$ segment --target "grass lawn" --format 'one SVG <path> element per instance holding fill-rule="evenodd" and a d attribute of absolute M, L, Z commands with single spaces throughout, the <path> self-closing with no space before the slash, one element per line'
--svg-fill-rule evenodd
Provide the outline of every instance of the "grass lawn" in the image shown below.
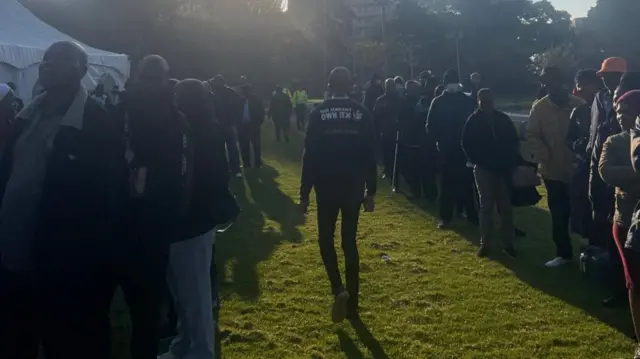
<path fill-rule="evenodd" d="M 244 182 L 234 182 L 234 190 L 244 209 L 241 219 L 231 232 L 219 236 L 216 249 L 222 292 L 221 329 L 223 333 L 223 358 L 230 359 L 309 358 L 314 359 L 406 358 L 410 359 L 439 358 L 630 358 L 633 351 L 632 328 L 627 309 L 603 310 L 598 304 L 607 291 L 581 279 L 577 263 L 560 269 L 547 269 L 542 265 L 554 255 L 550 232 L 550 218 L 544 206 L 517 210 L 517 224 L 530 235 L 516 243 L 521 255 L 515 260 L 498 253 L 493 260 L 477 260 L 474 255 L 478 245 L 478 230 L 460 221 L 453 230 L 441 232 L 435 229 L 435 207 L 420 203 L 411 203 L 399 195 L 391 199 L 389 189 L 383 185 L 376 212 L 362 216 L 358 238 L 361 258 L 361 315 L 365 326 L 354 328 L 348 323 L 333 325 L 330 319 L 330 289 L 316 243 L 316 215 L 314 207 L 306 218 L 296 214 L 295 206 L 299 185 L 299 162 L 302 139 L 297 136 L 289 145 L 275 143 L 272 128 L 265 125 L 263 136 L 266 166 L 260 171 L 248 171 Z M 125 347 L 129 326 L 122 303 L 116 302 L 114 309 L 116 358 L 128 358 Z M 389 264 L 380 259 L 383 253 L 392 257 Z"/>

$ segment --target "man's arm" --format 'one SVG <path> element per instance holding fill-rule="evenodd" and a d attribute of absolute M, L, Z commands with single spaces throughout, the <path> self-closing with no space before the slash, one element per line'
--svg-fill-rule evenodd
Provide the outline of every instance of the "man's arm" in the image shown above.
<path fill-rule="evenodd" d="M 300 193 L 300 198 L 301 202 L 308 202 L 310 193 L 315 183 L 316 172 L 315 149 L 318 134 L 317 133 L 317 123 L 319 120 L 319 112 L 315 110 L 310 114 L 305 141 L 302 163 L 302 171 Z"/>
<path fill-rule="evenodd" d="M 437 142 L 441 139 L 440 117 L 439 110 L 438 100 L 437 98 L 432 101 L 429 109 L 426 122 L 426 132 L 432 136 Z"/>
<path fill-rule="evenodd" d="M 638 179 L 638 175 L 630 166 L 620 166 L 615 164 L 616 149 L 611 137 L 604 143 L 600 159 L 598 168 L 600 175 L 604 182 L 612 186 L 620 187 L 628 183 L 633 180 Z"/>
<path fill-rule="evenodd" d="M 543 138 L 542 127 L 542 120 L 545 114 L 541 110 L 540 103 L 538 102 L 533 105 L 530 115 L 526 133 L 527 142 L 529 146 L 534 162 L 539 163 L 546 162 L 549 158 L 549 149 Z"/>
<path fill-rule="evenodd" d="M 477 149 L 479 145 L 475 134 L 479 131 L 476 125 L 476 119 L 477 115 L 475 114 L 468 119 L 463 129 L 461 142 L 462 148 L 466 155 L 469 162 L 473 164 L 477 164 L 482 165 L 481 160 L 477 157 L 478 152 Z"/>

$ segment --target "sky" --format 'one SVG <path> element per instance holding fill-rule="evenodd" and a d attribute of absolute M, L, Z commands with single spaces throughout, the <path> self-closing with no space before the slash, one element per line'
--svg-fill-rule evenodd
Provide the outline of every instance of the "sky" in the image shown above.
<path fill-rule="evenodd" d="M 596 4 L 597 0 L 550 0 L 557 9 L 565 10 L 569 12 L 573 17 L 585 17 L 590 8 Z"/>

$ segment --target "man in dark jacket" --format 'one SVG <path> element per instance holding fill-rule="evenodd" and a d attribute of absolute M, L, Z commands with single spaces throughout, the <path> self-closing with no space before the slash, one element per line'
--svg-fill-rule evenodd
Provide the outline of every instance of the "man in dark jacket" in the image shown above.
<path fill-rule="evenodd" d="M 371 79 L 365 91 L 365 96 L 363 101 L 363 105 L 368 109 L 370 113 L 374 113 L 374 109 L 377 99 L 385 93 L 385 89 L 383 87 L 382 79 L 380 75 L 374 74 Z"/>
<path fill-rule="evenodd" d="M 626 60 L 614 57 L 605 60 L 598 74 L 603 80 L 605 87 L 596 96 L 591 109 L 591 121 L 589 141 L 586 148 L 586 153 L 590 154 L 589 195 L 593 216 L 592 229 L 592 243 L 608 249 L 614 259 L 619 257 L 611 229 L 612 225 L 611 219 L 613 215 L 615 203 L 614 188 L 606 184 L 601 178 L 598 167 L 603 146 L 608 137 L 621 131 L 616 116 L 614 106 L 614 92 L 620 84 L 621 79 L 627 68 Z M 604 306 L 614 306 L 626 303 L 626 292 L 623 279 L 618 279 L 616 283 L 613 295 L 602 302 Z"/>
<path fill-rule="evenodd" d="M 58 41 L 45 51 L 39 71 L 39 78 L 45 92 L 33 100 L 17 117 L 9 140 L 0 160 L 0 193 L 2 200 L 0 211 L 0 318 L 0 358 L 37 358 L 39 340 L 34 334 L 38 328 L 46 358 L 109 358 L 109 325 L 108 310 L 111 297 L 104 291 L 109 282 L 105 275 L 110 272 L 111 242 L 116 238 L 120 205 L 116 199 L 126 183 L 124 154 L 121 144 L 121 134 L 108 118 L 103 108 L 90 98 L 80 84 L 87 70 L 87 54 L 78 44 Z"/>
<path fill-rule="evenodd" d="M 357 319 L 359 284 L 359 258 L 356 237 L 360 211 L 364 201 L 364 211 L 372 212 L 375 206 L 374 197 L 376 193 L 376 149 L 373 123 L 368 112 L 364 107 L 348 98 L 348 92 L 351 85 L 351 77 L 347 68 L 336 68 L 331 72 L 329 83 L 334 96 L 320 105 L 312 112 L 305 142 L 300 193 L 301 208 L 306 214 L 309 204 L 310 190 L 315 189 L 317 201 L 319 241 L 322 257 L 331 285 L 335 300 L 332 312 L 333 322 L 340 322 L 348 315 L 350 319 Z M 347 288 L 343 287 L 334 245 L 334 235 L 337 219 L 340 212 L 342 213 L 342 246 L 345 256 L 346 278 Z"/>
<path fill-rule="evenodd" d="M 214 230 L 220 219 L 215 215 L 215 204 L 228 190 L 228 166 L 225 154 L 224 139 L 219 125 L 214 120 L 214 115 L 205 86 L 198 80 L 192 79 L 182 81 L 175 86 L 176 101 L 180 110 L 186 117 L 192 131 L 192 143 L 194 148 L 193 167 L 188 214 L 183 227 L 182 240 L 171 245 L 167 279 L 177 311 L 179 325 L 178 335 L 171 344 L 170 350 L 158 358 L 192 358 L 213 359 L 215 350 L 214 345 L 214 322 L 212 300 L 211 271 L 215 234 Z"/>
<path fill-rule="evenodd" d="M 243 164 L 244 168 L 249 168 L 253 167 L 258 168 L 262 167 L 261 146 L 261 126 L 264 121 L 265 113 L 264 107 L 262 101 L 253 91 L 252 86 L 247 84 L 242 86 L 241 90 L 243 95 L 243 102 L 241 119 L 238 125 L 238 137 Z M 251 160 L 251 150 L 253 151 L 253 164 Z"/>
<path fill-rule="evenodd" d="M 225 136 L 225 140 L 229 161 L 230 171 L 238 178 L 242 178 L 242 173 L 240 167 L 240 159 L 238 147 L 237 128 L 242 112 L 242 105 L 243 101 L 238 93 L 227 85 L 222 75 L 218 75 L 210 80 L 213 97 L 213 101 L 216 113 L 216 117 L 221 125 L 222 130 Z"/>
<path fill-rule="evenodd" d="M 479 108 L 468 120 L 464 128 L 462 139 L 462 146 L 468 159 L 474 166 L 474 173 L 479 195 L 480 212 L 481 246 L 477 254 L 480 258 L 488 255 L 491 248 L 493 220 L 493 214 L 496 206 L 501 220 L 501 233 L 505 252 L 511 256 L 517 255 L 513 246 L 514 231 L 513 211 L 511 201 L 511 177 L 520 157 L 519 148 L 519 137 L 511 119 L 505 114 L 495 109 L 491 91 L 487 89 L 481 89 L 478 93 Z"/>
<path fill-rule="evenodd" d="M 276 87 L 271 99 L 268 115 L 272 120 L 275 126 L 276 140 L 280 143 L 281 135 L 284 131 L 284 137 L 286 142 L 289 143 L 289 134 L 291 117 L 293 109 L 290 98 L 285 94 L 284 94 L 281 86 L 276 86 Z"/>
<path fill-rule="evenodd" d="M 473 223 L 478 223 L 477 212 L 474 201 L 473 172 L 467 165 L 467 160 L 461 145 L 462 132 L 468 118 L 474 111 L 476 107 L 475 101 L 462 92 L 458 75 L 454 70 L 448 70 L 443 77 L 445 86 L 443 94 L 434 99 L 431 105 L 426 126 L 427 133 L 433 136 L 437 144 L 440 159 L 441 169 L 440 218 L 437 228 L 444 228 L 453 220 L 454 206 L 457 202 L 462 205 L 466 211 L 467 219 Z"/>
<path fill-rule="evenodd" d="M 403 104 L 402 100 L 398 94 L 395 81 L 390 78 L 385 81 L 385 93 L 377 99 L 374 109 L 374 120 L 376 132 L 380 139 L 382 154 L 383 171 L 384 177 L 391 181 L 394 176 L 394 172 L 396 144 L 398 139 L 398 127 L 399 117 L 402 111 Z M 394 188 L 398 183 L 393 183 Z"/>
<path fill-rule="evenodd" d="M 574 232 L 590 240 L 591 244 L 596 245 L 598 238 L 592 238 L 591 227 L 592 217 L 591 204 L 589 200 L 589 175 L 591 154 L 587 152 L 587 144 L 589 140 L 589 132 L 591 124 L 591 107 L 597 94 L 603 87 L 602 81 L 598 76 L 596 70 L 582 70 L 577 73 L 575 80 L 577 95 L 587 102 L 574 109 L 571 115 L 566 141 L 568 147 L 575 153 L 575 160 L 574 165 L 576 169 L 572 191 L 572 204 L 571 227 Z"/>

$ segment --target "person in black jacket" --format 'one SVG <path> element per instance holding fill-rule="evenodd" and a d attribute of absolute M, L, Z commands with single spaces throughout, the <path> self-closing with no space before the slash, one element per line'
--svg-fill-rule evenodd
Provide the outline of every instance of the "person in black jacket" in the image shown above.
<path fill-rule="evenodd" d="M 170 245 L 181 239 L 182 223 L 188 212 L 190 179 L 192 164 L 192 149 L 189 127 L 184 116 L 176 107 L 172 86 L 168 76 L 169 66 L 163 58 L 157 55 L 149 55 L 141 61 L 138 74 L 133 82 L 126 110 L 127 158 L 130 168 L 130 214 L 128 220 L 127 235 L 121 245 L 124 250 L 118 254 L 115 265 L 120 270 L 116 283 L 121 285 L 130 310 L 132 325 L 132 337 L 131 350 L 133 358 L 148 359 L 157 357 L 158 332 L 161 304 L 164 292 Z"/>
<path fill-rule="evenodd" d="M 291 100 L 286 94 L 284 94 L 281 86 L 276 86 L 276 87 L 271 99 L 268 115 L 272 120 L 275 127 L 276 139 L 279 143 L 283 132 L 286 143 L 289 143 L 289 136 L 291 116 L 293 111 Z"/>
<path fill-rule="evenodd" d="M 587 69 L 578 72 L 575 79 L 576 86 L 575 91 L 578 96 L 587 102 L 575 108 L 570 117 L 570 121 L 566 139 L 567 145 L 575 155 L 574 168 L 575 166 L 574 182 L 572 188 L 572 203 L 571 226 L 572 231 L 589 240 L 591 245 L 596 245 L 598 238 L 594 238 L 591 228 L 592 217 L 591 206 L 588 193 L 589 189 L 589 174 L 591 153 L 587 152 L 587 144 L 589 140 L 589 134 L 591 123 L 591 109 L 595 96 L 602 88 L 603 84 L 596 71 Z"/>
<path fill-rule="evenodd" d="M 348 92 L 351 85 L 351 76 L 349 70 L 340 66 L 331 72 L 329 82 L 331 90 L 335 95 L 316 108 L 311 115 L 305 142 L 300 193 L 300 208 L 305 214 L 308 210 L 310 190 L 315 189 L 317 199 L 319 242 L 322 258 L 331 284 L 332 292 L 335 297 L 332 313 L 333 322 L 340 322 L 348 315 L 350 319 L 357 319 L 359 284 L 359 259 L 356 237 L 360 211 L 363 205 L 366 212 L 372 212 L 375 207 L 374 197 L 376 193 L 376 142 L 373 123 L 368 111 L 364 107 L 348 98 Z M 334 233 L 339 213 L 342 213 L 342 246 L 345 256 L 346 278 L 347 289 L 343 286 L 334 245 Z"/>
<path fill-rule="evenodd" d="M 243 95 L 242 115 L 238 127 L 238 137 L 243 164 L 244 168 L 249 168 L 253 167 L 258 168 L 262 167 L 261 139 L 261 126 L 264 121 L 265 113 L 264 107 L 262 101 L 253 91 L 252 86 L 247 84 L 242 86 L 241 90 Z M 251 160 L 251 149 L 253 149 L 253 164 Z"/>
<path fill-rule="evenodd" d="M 391 181 L 394 176 L 394 168 L 396 144 L 398 139 L 398 127 L 399 117 L 402 111 L 403 102 L 398 93 L 395 80 L 390 78 L 385 81 L 385 93 L 376 100 L 373 114 L 376 132 L 380 139 L 382 156 L 383 171 L 384 177 Z M 397 186 L 397 181 L 391 185 Z"/>
<path fill-rule="evenodd" d="M 473 172 L 467 165 L 467 160 L 461 145 L 462 132 L 467 120 L 477 107 L 475 101 L 462 92 L 458 75 L 454 70 L 448 70 L 444 76 L 444 92 L 432 102 L 426 125 L 427 133 L 433 136 L 437 144 L 441 168 L 440 219 L 437 227 L 443 229 L 452 221 L 454 213 L 454 207 L 456 203 L 464 207 L 468 220 L 475 225 L 478 221 L 474 198 L 473 179 Z"/>
<path fill-rule="evenodd" d="M 217 119 L 221 125 L 225 138 L 226 148 L 228 156 L 228 160 L 231 172 L 238 178 L 242 178 L 242 174 L 240 166 L 240 158 L 238 146 L 238 140 L 237 127 L 239 123 L 242 109 L 242 99 L 238 93 L 227 85 L 222 75 L 218 75 L 210 80 L 212 91 L 214 105 Z"/>
<path fill-rule="evenodd" d="M 481 89 L 478 93 L 478 100 L 479 108 L 467 121 L 462 136 L 462 146 L 469 162 L 474 165 L 474 174 L 479 195 L 480 209 L 481 246 L 477 254 L 480 258 L 488 255 L 491 248 L 493 220 L 493 211 L 497 208 L 501 221 L 501 232 L 505 252 L 512 256 L 517 255 L 513 246 L 514 232 L 514 226 L 513 211 L 511 201 L 511 177 L 520 157 L 520 146 L 517 132 L 510 118 L 502 112 L 495 110 L 492 95 L 490 89 Z"/>
<path fill-rule="evenodd" d="M 383 87 L 382 79 L 380 75 L 374 74 L 368 84 L 368 86 L 365 91 L 365 96 L 363 101 L 363 105 L 372 113 L 374 112 L 374 109 L 377 99 L 385 93 L 385 89 Z"/>
<path fill-rule="evenodd" d="M 104 109 L 89 96 L 80 84 L 87 71 L 87 54 L 80 45 L 70 42 L 56 42 L 46 50 L 39 71 L 39 80 L 45 90 L 18 114 L 0 161 L 0 259 L 0 358 L 37 358 L 40 340 L 47 358 L 81 359 L 89 357 L 103 359 L 110 358 L 108 307 L 111 299 L 105 287 L 109 285 L 111 243 L 118 236 L 121 190 L 126 188 L 126 164 L 121 144 L 121 134 L 109 119 Z"/>
<path fill-rule="evenodd" d="M 200 80 L 190 79 L 182 81 L 175 86 L 176 102 L 181 112 L 185 114 L 192 132 L 192 142 L 194 150 L 193 167 L 188 214 L 184 223 L 180 241 L 171 245 L 167 279 L 177 310 L 179 326 L 178 335 L 173 341 L 168 352 L 158 358 L 214 358 L 214 322 L 212 300 L 211 271 L 215 233 L 214 229 L 220 220 L 215 213 L 215 203 L 228 189 L 229 180 L 224 138 L 219 124 L 215 122 L 213 109 L 209 104 L 208 93 Z"/>

